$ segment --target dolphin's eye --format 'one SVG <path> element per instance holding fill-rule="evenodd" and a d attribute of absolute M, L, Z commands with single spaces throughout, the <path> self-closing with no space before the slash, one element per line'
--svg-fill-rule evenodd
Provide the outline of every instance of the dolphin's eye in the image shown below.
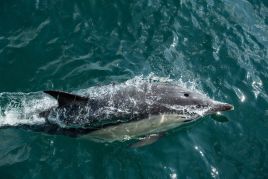
<path fill-rule="evenodd" d="M 185 97 L 189 97 L 189 94 L 187 93 L 184 94 Z"/>

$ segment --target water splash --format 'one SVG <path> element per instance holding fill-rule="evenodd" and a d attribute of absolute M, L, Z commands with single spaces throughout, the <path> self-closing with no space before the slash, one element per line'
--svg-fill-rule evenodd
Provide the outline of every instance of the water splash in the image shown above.
<path fill-rule="evenodd" d="M 236 94 L 240 101 L 241 102 L 243 103 L 244 101 L 245 103 L 246 97 L 244 94 L 239 88 L 233 87 L 234 90 Z"/>
<path fill-rule="evenodd" d="M 42 118 L 38 117 L 39 112 L 46 110 L 53 106 L 57 106 L 56 101 L 46 96 L 41 93 L 11 93 L 3 92 L 5 93 L 0 93 L 0 103 L 1 107 L 0 114 L 0 126 L 14 126 L 22 124 L 38 124 L 43 123 L 46 121 Z"/>

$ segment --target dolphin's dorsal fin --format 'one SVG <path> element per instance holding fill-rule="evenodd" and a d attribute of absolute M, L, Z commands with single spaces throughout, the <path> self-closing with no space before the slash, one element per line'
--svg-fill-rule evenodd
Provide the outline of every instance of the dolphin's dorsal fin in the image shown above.
<path fill-rule="evenodd" d="M 52 90 L 48 91 L 44 91 L 44 93 L 46 93 L 50 95 L 56 99 L 57 99 L 59 106 L 60 107 L 66 105 L 81 103 L 86 103 L 90 100 L 86 97 L 83 97 L 78 95 L 72 94 L 66 92 L 60 91 L 55 91 Z"/>

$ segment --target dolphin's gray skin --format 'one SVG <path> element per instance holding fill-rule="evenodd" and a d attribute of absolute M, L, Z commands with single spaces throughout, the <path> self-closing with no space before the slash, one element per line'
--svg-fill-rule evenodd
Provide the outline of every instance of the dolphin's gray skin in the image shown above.
<path fill-rule="evenodd" d="M 72 136 L 80 136 L 96 140 L 101 140 L 110 141 L 121 140 L 154 134 L 162 133 L 170 129 L 195 121 L 203 116 L 215 113 L 219 111 L 225 111 L 233 109 L 232 105 L 215 101 L 202 94 L 184 88 L 175 84 L 156 82 L 143 82 L 136 85 L 111 85 L 109 90 L 101 95 L 92 97 L 80 96 L 59 91 L 43 91 L 58 100 L 58 106 L 42 112 L 38 116 L 46 118 L 46 124 L 42 125 L 32 126 L 31 128 L 37 131 L 41 131 L 53 134 L 60 134 Z"/>

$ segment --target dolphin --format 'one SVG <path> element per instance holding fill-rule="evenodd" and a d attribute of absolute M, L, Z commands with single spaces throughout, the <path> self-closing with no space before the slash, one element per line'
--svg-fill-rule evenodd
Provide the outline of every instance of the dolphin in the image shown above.
<path fill-rule="evenodd" d="M 46 124 L 26 126 L 36 131 L 40 131 L 52 134 L 56 134 L 67 135 L 73 137 L 80 137 L 98 141 L 108 141 L 106 142 L 120 141 L 145 136 L 143 141 L 132 146 L 141 146 L 152 143 L 162 136 L 164 132 L 174 128 L 194 122 L 204 116 L 216 113 L 222 111 L 227 111 L 233 109 L 233 105 L 213 100 L 203 94 L 169 82 L 149 82 L 145 81 L 137 84 L 125 84 L 111 85 L 103 92 L 102 88 L 99 89 L 100 95 L 90 96 L 73 94 L 61 91 L 55 91 L 51 90 L 43 92 L 57 100 L 58 105 L 49 109 L 39 113 L 39 117 L 45 118 Z"/>

